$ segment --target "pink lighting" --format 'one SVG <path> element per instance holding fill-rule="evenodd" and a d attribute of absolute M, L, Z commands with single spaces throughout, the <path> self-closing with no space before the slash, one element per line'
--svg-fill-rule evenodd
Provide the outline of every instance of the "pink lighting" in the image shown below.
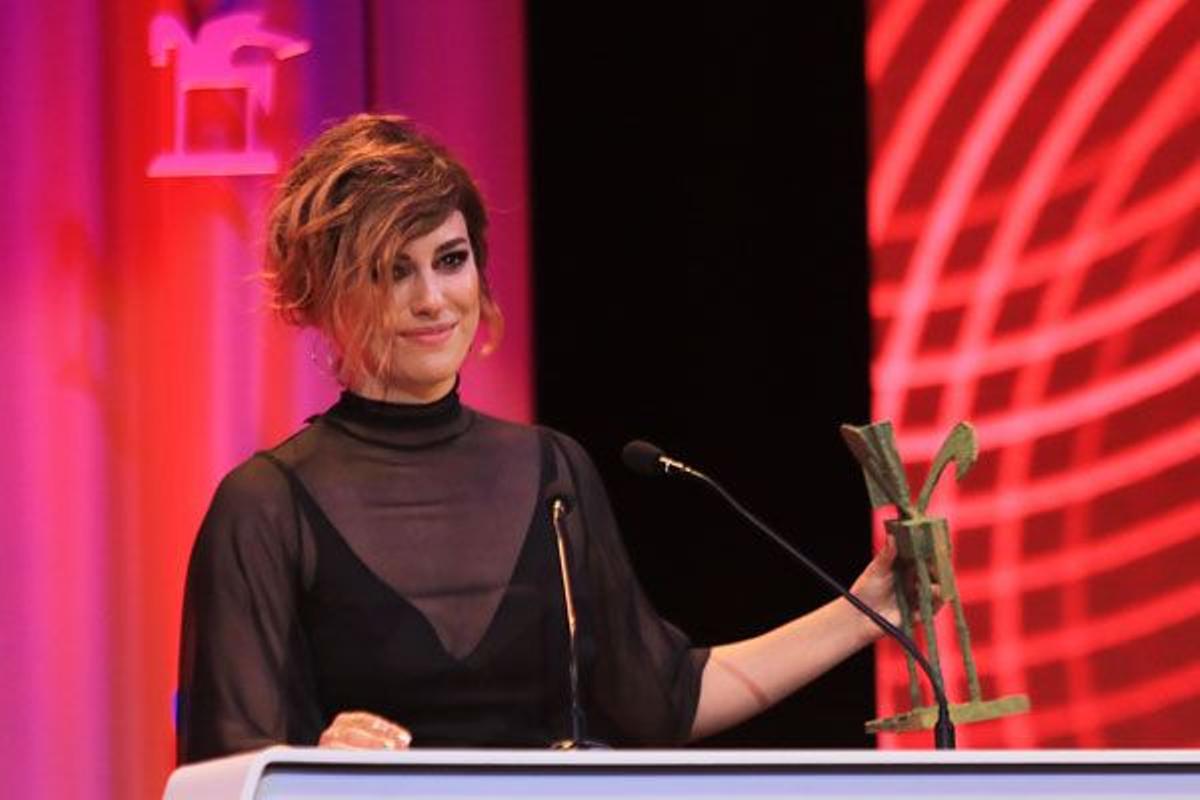
<path fill-rule="evenodd" d="M 329 121 L 366 110 L 406 113 L 438 133 L 472 166 L 502 216 L 493 221 L 494 290 L 511 332 L 494 355 L 463 370 L 471 403 L 492 414 L 528 421 L 531 416 L 524 127 L 516 122 L 497 138 L 494 120 L 524 120 L 524 12 L 518 2 L 401 4 L 407 13 L 433 8 L 452 29 L 504 32 L 472 41 L 472 63 L 439 60 L 444 44 L 421 19 L 379 19 L 368 31 L 361 14 L 342 3 L 47 0 L 6 5 L 5 109 L 0 152 L 9 155 L 0 238 L 4 242 L 2 340 L 9 345 L 0 409 L 13 424 L 0 474 L 7 514 L 0 577 L 0 697 L 8 723 L 0 729 L 0 766 L 6 776 L 5 797 L 156 798 L 174 762 L 173 709 L 183 577 L 192 540 L 220 476 L 258 449 L 273 445 L 331 402 L 338 391 L 313 340 L 272 318 L 257 274 L 262 267 L 262 217 L 277 174 Z M 389 63 L 370 66 L 361 57 L 367 33 L 389 46 Z M 439 99 L 453 96 L 455 116 L 445 116 Z M 147 177 L 152 161 L 158 172 L 186 179 Z"/>
<path fill-rule="evenodd" d="M 1090 229 L 1080 234 L 1080 241 L 1089 243 L 1098 259 L 1124 250 L 1160 228 L 1164 222 L 1187 217 L 1200 199 L 1200 165 L 1183 172 L 1175 182 L 1123 210 L 1122 215 L 1100 230 Z M 1020 269 L 1012 277 L 1012 289 L 1021 289 L 1041 284 L 1056 272 L 1093 267 L 1093 262 L 1068 262 L 1066 243 L 1055 242 L 1026 252 Z M 959 272 L 942 276 L 930 302 L 930 310 L 961 306 L 973 296 L 977 279 L 973 264 Z M 873 314 L 878 317 L 890 317 L 901 299 L 900 285 L 884 283 L 880 285 L 871 300 Z M 1113 153 L 1106 151 L 1104 155 L 1111 159 Z"/>

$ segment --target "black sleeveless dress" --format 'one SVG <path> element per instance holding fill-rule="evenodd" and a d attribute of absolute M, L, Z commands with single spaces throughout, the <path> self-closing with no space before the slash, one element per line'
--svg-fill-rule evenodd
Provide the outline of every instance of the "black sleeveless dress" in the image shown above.
<path fill-rule="evenodd" d="M 555 543 L 548 510 L 553 497 L 566 497 L 568 534 L 579 618 L 582 692 L 591 736 L 618 745 L 659 745 L 682 742 L 690 730 L 707 650 L 691 647 L 685 636 L 654 613 L 632 574 L 605 493 L 592 464 L 575 442 L 552 431 L 503 422 L 461 406 L 456 392 L 428 406 L 379 403 L 346 393 L 336 405 L 282 445 L 239 465 L 220 485 L 193 548 L 186 590 L 180 673 L 178 757 L 183 763 L 278 743 L 313 744 L 337 712 L 363 709 L 403 724 L 414 733 L 413 746 L 544 746 L 570 732 L 566 631 Z"/>

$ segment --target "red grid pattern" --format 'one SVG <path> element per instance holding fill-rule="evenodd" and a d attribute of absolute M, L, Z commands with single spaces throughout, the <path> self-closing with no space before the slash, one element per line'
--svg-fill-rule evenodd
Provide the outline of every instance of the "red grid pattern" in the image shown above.
<path fill-rule="evenodd" d="M 871 302 L 875 331 L 873 418 L 894 420 L 902 456 L 914 467 L 914 485 L 953 423 L 965 418 L 977 425 L 982 459 L 960 487 L 947 478 L 935 495 L 934 510 L 950 519 L 958 576 L 987 697 L 1025 692 L 1033 701 L 1033 713 L 960 729 L 966 746 L 1196 746 L 1200 737 L 1193 723 L 1200 701 L 1200 325 L 1200 0 L 976 0 L 964 3 L 878 0 L 871 3 L 866 68 L 872 91 L 872 167 L 869 197 L 874 269 Z M 907 708 L 906 676 L 897 650 L 886 646 L 879 657 L 879 712 Z M 953 699 L 965 697 L 965 680 L 953 650 L 942 657 Z M 928 737 L 884 736 L 882 746 L 926 745 Z M 948 613 L 940 622 L 944 643 L 954 636 Z"/>

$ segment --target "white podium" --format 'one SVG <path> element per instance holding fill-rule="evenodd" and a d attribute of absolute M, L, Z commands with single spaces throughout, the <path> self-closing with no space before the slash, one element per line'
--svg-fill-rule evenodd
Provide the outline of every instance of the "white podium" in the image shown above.
<path fill-rule="evenodd" d="M 277 747 L 183 767 L 172 773 L 163 800 L 239 800 L 387 798 L 526 800 L 533 798 L 579 798 L 583 800 L 661 798 L 918 798 L 925 800 L 1020 798 L 1026 800 L 1101 798 L 1200 798 L 1200 751 L 1160 750 L 1082 751 L 956 751 L 634 750 L 565 752 L 497 750 L 414 750 L 406 752 L 346 751 L 311 748 Z"/>

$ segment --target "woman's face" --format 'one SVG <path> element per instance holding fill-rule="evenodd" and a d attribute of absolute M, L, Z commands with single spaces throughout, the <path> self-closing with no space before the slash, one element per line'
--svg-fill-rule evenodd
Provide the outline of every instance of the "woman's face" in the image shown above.
<path fill-rule="evenodd" d="M 480 282 L 464 216 L 455 210 L 442 224 L 429 233 L 410 242 L 392 268 L 392 273 L 380 276 L 391 283 L 391 295 L 385 331 L 386 341 L 377 344 L 375 359 L 386 359 L 381 379 L 363 376 L 359 381 L 351 381 L 351 388 L 365 396 L 392 401 L 425 403 L 441 398 L 453 388 L 457 374 L 473 342 L 480 316 Z"/>

